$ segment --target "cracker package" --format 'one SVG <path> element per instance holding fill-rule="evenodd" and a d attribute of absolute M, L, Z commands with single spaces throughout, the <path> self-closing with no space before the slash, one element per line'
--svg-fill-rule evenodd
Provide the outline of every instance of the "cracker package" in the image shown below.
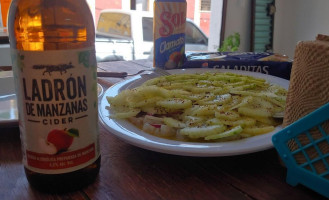
<path fill-rule="evenodd" d="M 265 52 L 208 52 L 204 53 L 194 52 L 186 52 L 186 58 L 182 68 L 215 68 L 237 70 L 256 72 L 267 74 L 283 78 L 289 80 L 292 66 L 292 61 L 286 56 L 278 54 Z"/>

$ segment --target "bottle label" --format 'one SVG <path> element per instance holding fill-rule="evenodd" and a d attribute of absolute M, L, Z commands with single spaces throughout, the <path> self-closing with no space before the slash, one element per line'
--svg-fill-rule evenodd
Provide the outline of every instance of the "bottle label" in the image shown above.
<path fill-rule="evenodd" d="M 23 154 L 23 163 L 29 169 L 36 172 L 50 174 L 66 173 L 80 169 L 89 165 L 95 161 L 100 155 L 98 140 L 98 118 L 97 77 L 96 72 L 97 66 L 94 47 L 90 49 L 66 50 L 42 51 L 44 52 L 12 50 L 12 57 L 19 113 L 19 125 L 21 133 L 21 138 Z"/>
<path fill-rule="evenodd" d="M 185 36 L 186 14 L 186 2 L 182 1 L 155 1 L 154 4 L 154 67 L 158 67 L 168 69 L 177 68 L 182 66 L 184 60 L 185 46 Z"/>

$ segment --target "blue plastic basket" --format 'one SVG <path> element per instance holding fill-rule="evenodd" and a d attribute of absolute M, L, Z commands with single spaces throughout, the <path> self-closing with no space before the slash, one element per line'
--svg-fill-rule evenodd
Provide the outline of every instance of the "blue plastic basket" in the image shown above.
<path fill-rule="evenodd" d="M 286 180 L 288 184 L 295 186 L 301 184 L 329 198 L 329 103 L 328 103 L 286 127 L 277 133 L 272 137 L 272 141 L 275 147 L 287 168 L 287 176 Z"/>

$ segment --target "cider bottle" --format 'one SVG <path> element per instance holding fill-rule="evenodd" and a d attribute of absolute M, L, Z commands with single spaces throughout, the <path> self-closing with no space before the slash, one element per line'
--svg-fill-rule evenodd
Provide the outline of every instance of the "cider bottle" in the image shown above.
<path fill-rule="evenodd" d="M 85 0 L 13 0 L 9 12 L 8 28 L 19 113 L 19 124 L 22 147 L 23 161 L 26 177 L 32 186 L 42 191 L 59 193 L 76 190 L 93 182 L 99 173 L 100 165 L 100 151 L 99 147 L 97 81 L 96 70 L 97 66 L 95 54 L 95 32 L 93 20 L 88 4 Z"/>

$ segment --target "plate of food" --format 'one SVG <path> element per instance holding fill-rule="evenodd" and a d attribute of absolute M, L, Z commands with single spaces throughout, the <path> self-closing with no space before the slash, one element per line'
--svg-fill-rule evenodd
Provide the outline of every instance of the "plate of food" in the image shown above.
<path fill-rule="evenodd" d="M 274 118 L 275 114 L 284 111 L 286 96 L 289 85 L 289 81 L 281 78 L 265 74 L 245 71 L 218 69 L 195 68 L 191 69 L 181 69 L 169 70 L 170 76 L 159 76 L 155 74 L 138 75 L 114 85 L 105 91 L 99 105 L 99 117 L 102 124 L 108 131 L 128 143 L 149 150 L 170 154 L 188 156 L 198 156 L 203 157 L 240 155 L 265 150 L 273 147 L 271 140 L 273 134 L 282 129 L 281 125 L 282 119 Z"/>

